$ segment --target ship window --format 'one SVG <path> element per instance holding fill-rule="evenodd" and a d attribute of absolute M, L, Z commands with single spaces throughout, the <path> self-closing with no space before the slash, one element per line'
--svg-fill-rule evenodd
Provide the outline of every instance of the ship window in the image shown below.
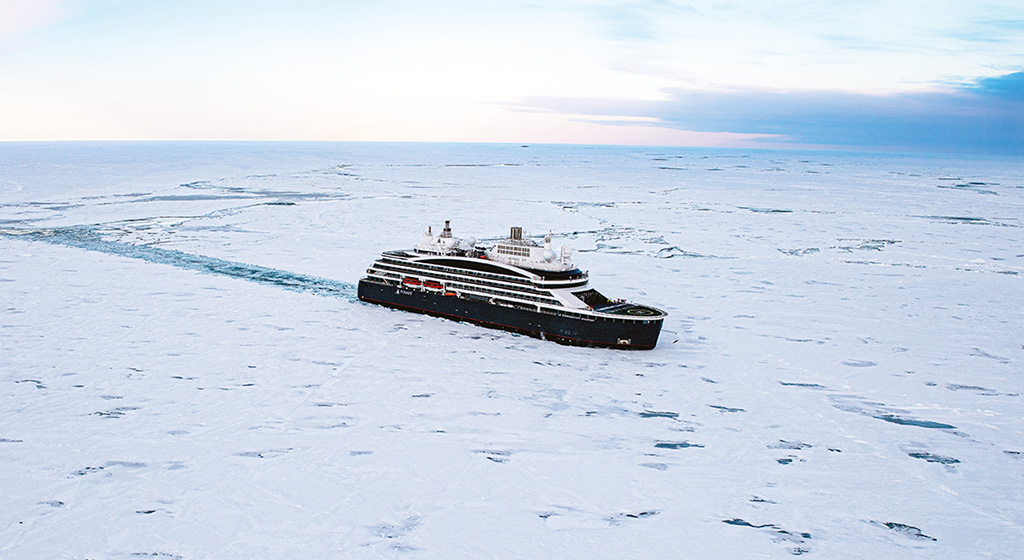
<path fill-rule="evenodd" d="M 458 269 L 460 272 L 473 274 L 479 276 L 483 276 L 487 273 L 504 276 L 523 277 L 526 276 L 516 271 L 483 261 L 468 259 L 464 260 L 446 259 L 431 259 L 427 260 L 419 261 L 425 264 L 434 264 L 444 266 L 449 266 Z M 509 279 L 509 281 L 523 281 L 518 279 Z"/>
<path fill-rule="evenodd" d="M 504 254 L 508 255 L 528 257 L 530 256 L 530 249 L 526 247 L 509 246 L 503 245 L 499 245 L 497 248 L 497 252 L 500 254 Z"/>

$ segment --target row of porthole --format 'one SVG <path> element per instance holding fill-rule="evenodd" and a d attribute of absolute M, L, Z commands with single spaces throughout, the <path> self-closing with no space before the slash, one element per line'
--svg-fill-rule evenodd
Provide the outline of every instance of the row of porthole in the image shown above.
<path fill-rule="evenodd" d="M 535 294 L 544 294 L 547 293 L 533 288 L 513 286 L 508 287 L 497 284 L 484 281 L 476 281 L 483 285 L 512 290 L 519 290 Z M 378 263 L 374 265 L 383 270 L 388 270 L 402 272 L 408 274 L 417 274 L 418 272 L 414 270 L 403 270 L 402 268 Z M 448 275 L 438 274 L 435 275 L 445 280 L 452 281 L 471 282 L 471 279 L 455 277 Z"/>
<path fill-rule="evenodd" d="M 385 258 L 377 262 L 385 261 L 389 263 L 416 269 L 462 274 L 492 278 L 512 283 L 525 284 L 530 285 L 534 283 L 529 280 L 506 275 L 502 275 L 473 271 L 473 270 L 418 263 Z M 577 279 L 585 279 L 585 274 L 577 274 L 560 281 L 569 281 Z M 557 286 L 570 288 L 577 286 Z"/>

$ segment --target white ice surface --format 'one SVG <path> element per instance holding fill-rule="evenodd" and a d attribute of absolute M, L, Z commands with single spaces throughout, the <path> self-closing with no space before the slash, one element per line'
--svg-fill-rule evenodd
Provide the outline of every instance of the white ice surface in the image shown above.
<path fill-rule="evenodd" d="M 786 558 L 1017 558 L 1024 543 L 1024 167 L 1021 160 L 830 153 L 540 146 L 184 143 L 180 144 L 0 144 L 0 558 Z M 515 225 L 575 247 L 574 258 L 603 293 L 661 307 L 670 313 L 657 348 L 646 353 L 577 348 L 359 303 L 352 287 L 380 250 L 411 247 L 428 223 L 438 228 L 448 218 L 457 235 L 493 239 Z"/>

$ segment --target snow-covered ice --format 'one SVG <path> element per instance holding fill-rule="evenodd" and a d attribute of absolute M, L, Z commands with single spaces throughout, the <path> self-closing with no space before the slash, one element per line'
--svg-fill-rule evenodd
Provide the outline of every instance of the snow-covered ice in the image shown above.
<path fill-rule="evenodd" d="M 1019 158 L 966 158 L 845 153 L 562 146 L 303 143 L 8 143 L 0 152 L 0 558 L 786 558 L 1016 558 L 1024 542 L 1024 166 Z M 670 312 L 657 349 L 645 352 L 576 348 L 357 302 L 353 285 L 381 250 L 410 247 L 428 224 L 437 228 L 447 218 L 460 236 L 498 237 L 515 225 L 575 247 L 575 260 L 603 293 L 660 307 Z"/>

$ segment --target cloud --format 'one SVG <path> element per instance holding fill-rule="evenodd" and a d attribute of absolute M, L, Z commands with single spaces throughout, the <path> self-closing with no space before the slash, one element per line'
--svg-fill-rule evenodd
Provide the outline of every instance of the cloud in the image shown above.
<path fill-rule="evenodd" d="M 869 94 L 833 91 L 770 91 L 755 89 L 738 89 L 719 91 L 670 90 L 664 100 L 650 101 L 607 99 L 531 98 L 521 100 L 520 107 L 593 118 L 594 122 L 614 123 L 613 117 L 621 121 L 650 122 L 650 126 L 690 131 L 774 135 L 769 141 L 781 147 L 792 144 L 916 151 L 1024 154 L 1024 71 L 996 77 L 983 78 L 965 86 L 939 91 L 887 94 Z"/>
<path fill-rule="evenodd" d="M 41 27 L 61 20 L 69 16 L 71 11 L 66 0 L 3 0 L 0 4 L 0 35 L 9 34 Z"/>
<path fill-rule="evenodd" d="M 987 95 L 1011 101 L 1024 102 L 1024 72 L 1018 72 L 1001 76 L 979 79 L 973 87 L 973 90 L 982 95 Z"/>

